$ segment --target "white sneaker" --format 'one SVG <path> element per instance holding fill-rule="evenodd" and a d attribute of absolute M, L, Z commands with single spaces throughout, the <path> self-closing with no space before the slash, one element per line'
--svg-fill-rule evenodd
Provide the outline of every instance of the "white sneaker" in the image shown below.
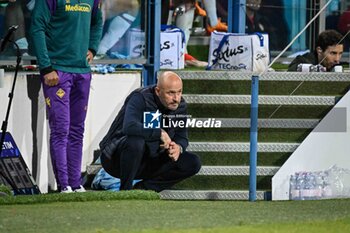
<path fill-rule="evenodd" d="M 73 193 L 73 191 L 71 187 L 70 186 L 66 186 L 68 187 L 63 188 L 60 193 Z"/>
<path fill-rule="evenodd" d="M 86 192 L 85 188 L 81 185 L 79 185 L 81 186 L 73 191 L 76 192 L 80 192 L 78 193 L 82 192 Z"/>

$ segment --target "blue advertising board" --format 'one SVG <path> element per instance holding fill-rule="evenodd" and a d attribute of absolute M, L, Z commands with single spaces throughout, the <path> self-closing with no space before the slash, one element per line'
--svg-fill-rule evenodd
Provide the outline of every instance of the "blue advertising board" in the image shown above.
<path fill-rule="evenodd" d="M 13 190 L 13 195 L 28 194 L 40 194 L 40 191 L 33 178 L 30 171 L 26 165 L 24 160 L 21 155 L 20 151 L 17 146 L 11 134 L 6 132 L 3 144 L 1 146 L 2 150 L 0 154 L 0 184 L 4 184 Z M 0 132 L 0 139 L 2 135 Z"/>
<path fill-rule="evenodd" d="M 20 152 L 11 134 L 7 132 L 5 135 L 5 139 L 3 144 L 2 147 L 2 152 L 0 155 L 1 158 L 12 157 L 18 157 L 20 156 Z M 0 138 L 2 134 L 3 133 L 0 133 Z"/>

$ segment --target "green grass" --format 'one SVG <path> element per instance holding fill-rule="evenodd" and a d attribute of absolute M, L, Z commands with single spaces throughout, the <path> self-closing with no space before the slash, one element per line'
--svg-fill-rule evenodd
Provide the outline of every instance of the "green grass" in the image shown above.
<path fill-rule="evenodd" d="M 57 202 L 81 202 L 111 200 L 152 200 L 159 199 L 159 195 L 156 192 L 150 191 L 134 190 L 136 191 L 122 192 L 105 192 L 97 191 L 82 193 L 72 193 L 67 195 L 63 195 L 59 193 L 54 193 L 38 195 L 25 195 L 9 196 L 0 198 L 0 205 L 25 204 L 39 204 Z"/>
<path fill-rule="evenodd" d="M 8 187 L 2 184 L 0 184 L 0 197 L 2 193 L 2 195 L 11 195 L 11 189 Z"/>
<path fill-rule="evenodd" d="M 269 202 L 263 201 L 254 202 L 242 201 L 185 201 L 143 200 L 115 200 L 80 202 L 57 202 L 41 204 L 11 205 L 3 205 L 0 209 L 0 232 L 8 233 L 17 232 L 33 232 L 37 233 L 46 232 L 54 233 L 77 232 L 95 233 L 114 232 L 224 232 L 260 232 L 297 232 L 314 233 L 325 232 L 329 233 L 350 232 L 350 199 L 342 200 L 302 201 Z"/>

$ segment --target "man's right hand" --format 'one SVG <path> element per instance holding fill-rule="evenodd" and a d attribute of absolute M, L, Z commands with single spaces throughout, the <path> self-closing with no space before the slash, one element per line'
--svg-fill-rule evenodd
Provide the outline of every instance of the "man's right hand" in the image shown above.
<path fill-rule="evenodd" d="M 58 75 L 56 71 L 53 71 L 45 75 L 44 76 L 44 81 L 46 85 L 50 86 L 54 86 L 58 84 L 59 83 L 59 79 Z"/>
<path fill-rule="evenodd" d="M 167 132 L 162 129 L 161 130 L 161 136 L 160 138 L 163 143 L 164 144 L 159 145 L 162 147 L 160 148 L 169 149 L 170 143 L 171 143 L 171 139 L 167 133 Z"/>

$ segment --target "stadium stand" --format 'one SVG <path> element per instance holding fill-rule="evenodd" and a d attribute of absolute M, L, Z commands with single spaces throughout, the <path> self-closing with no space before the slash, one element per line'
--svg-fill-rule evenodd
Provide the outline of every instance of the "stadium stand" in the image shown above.
<path fill-rule="evenodd" d="M 252 73 L 248 73 L 217 71 L 177 71 L 184 81 L 184 97 L 189 105 L 188 113 L 194 118 L 222 120 L 222 128 L 193 128 L 189 130 L 190 144 L 188 150 L 195 152 L 200 155 L 203 166 L 199 174 L 178 184 L 171 190 L 166 190 L 160 193 L 163 199 L 208 200 L 247 200 L 249 195 L 249 159 L 250 93 Z M 310 132 L 335 104 L 338 99 L 347 92 L 350 81 L 348 73 L 311 73 L 269 72 L 260 77 L 258 149 L 257 186 L 257 200 L 269 200 L 271 196 L 271 178 Z M 92 165 L 87 168 L 87 172 L 90 176 L 96 173 L 101 165 Z"/>

